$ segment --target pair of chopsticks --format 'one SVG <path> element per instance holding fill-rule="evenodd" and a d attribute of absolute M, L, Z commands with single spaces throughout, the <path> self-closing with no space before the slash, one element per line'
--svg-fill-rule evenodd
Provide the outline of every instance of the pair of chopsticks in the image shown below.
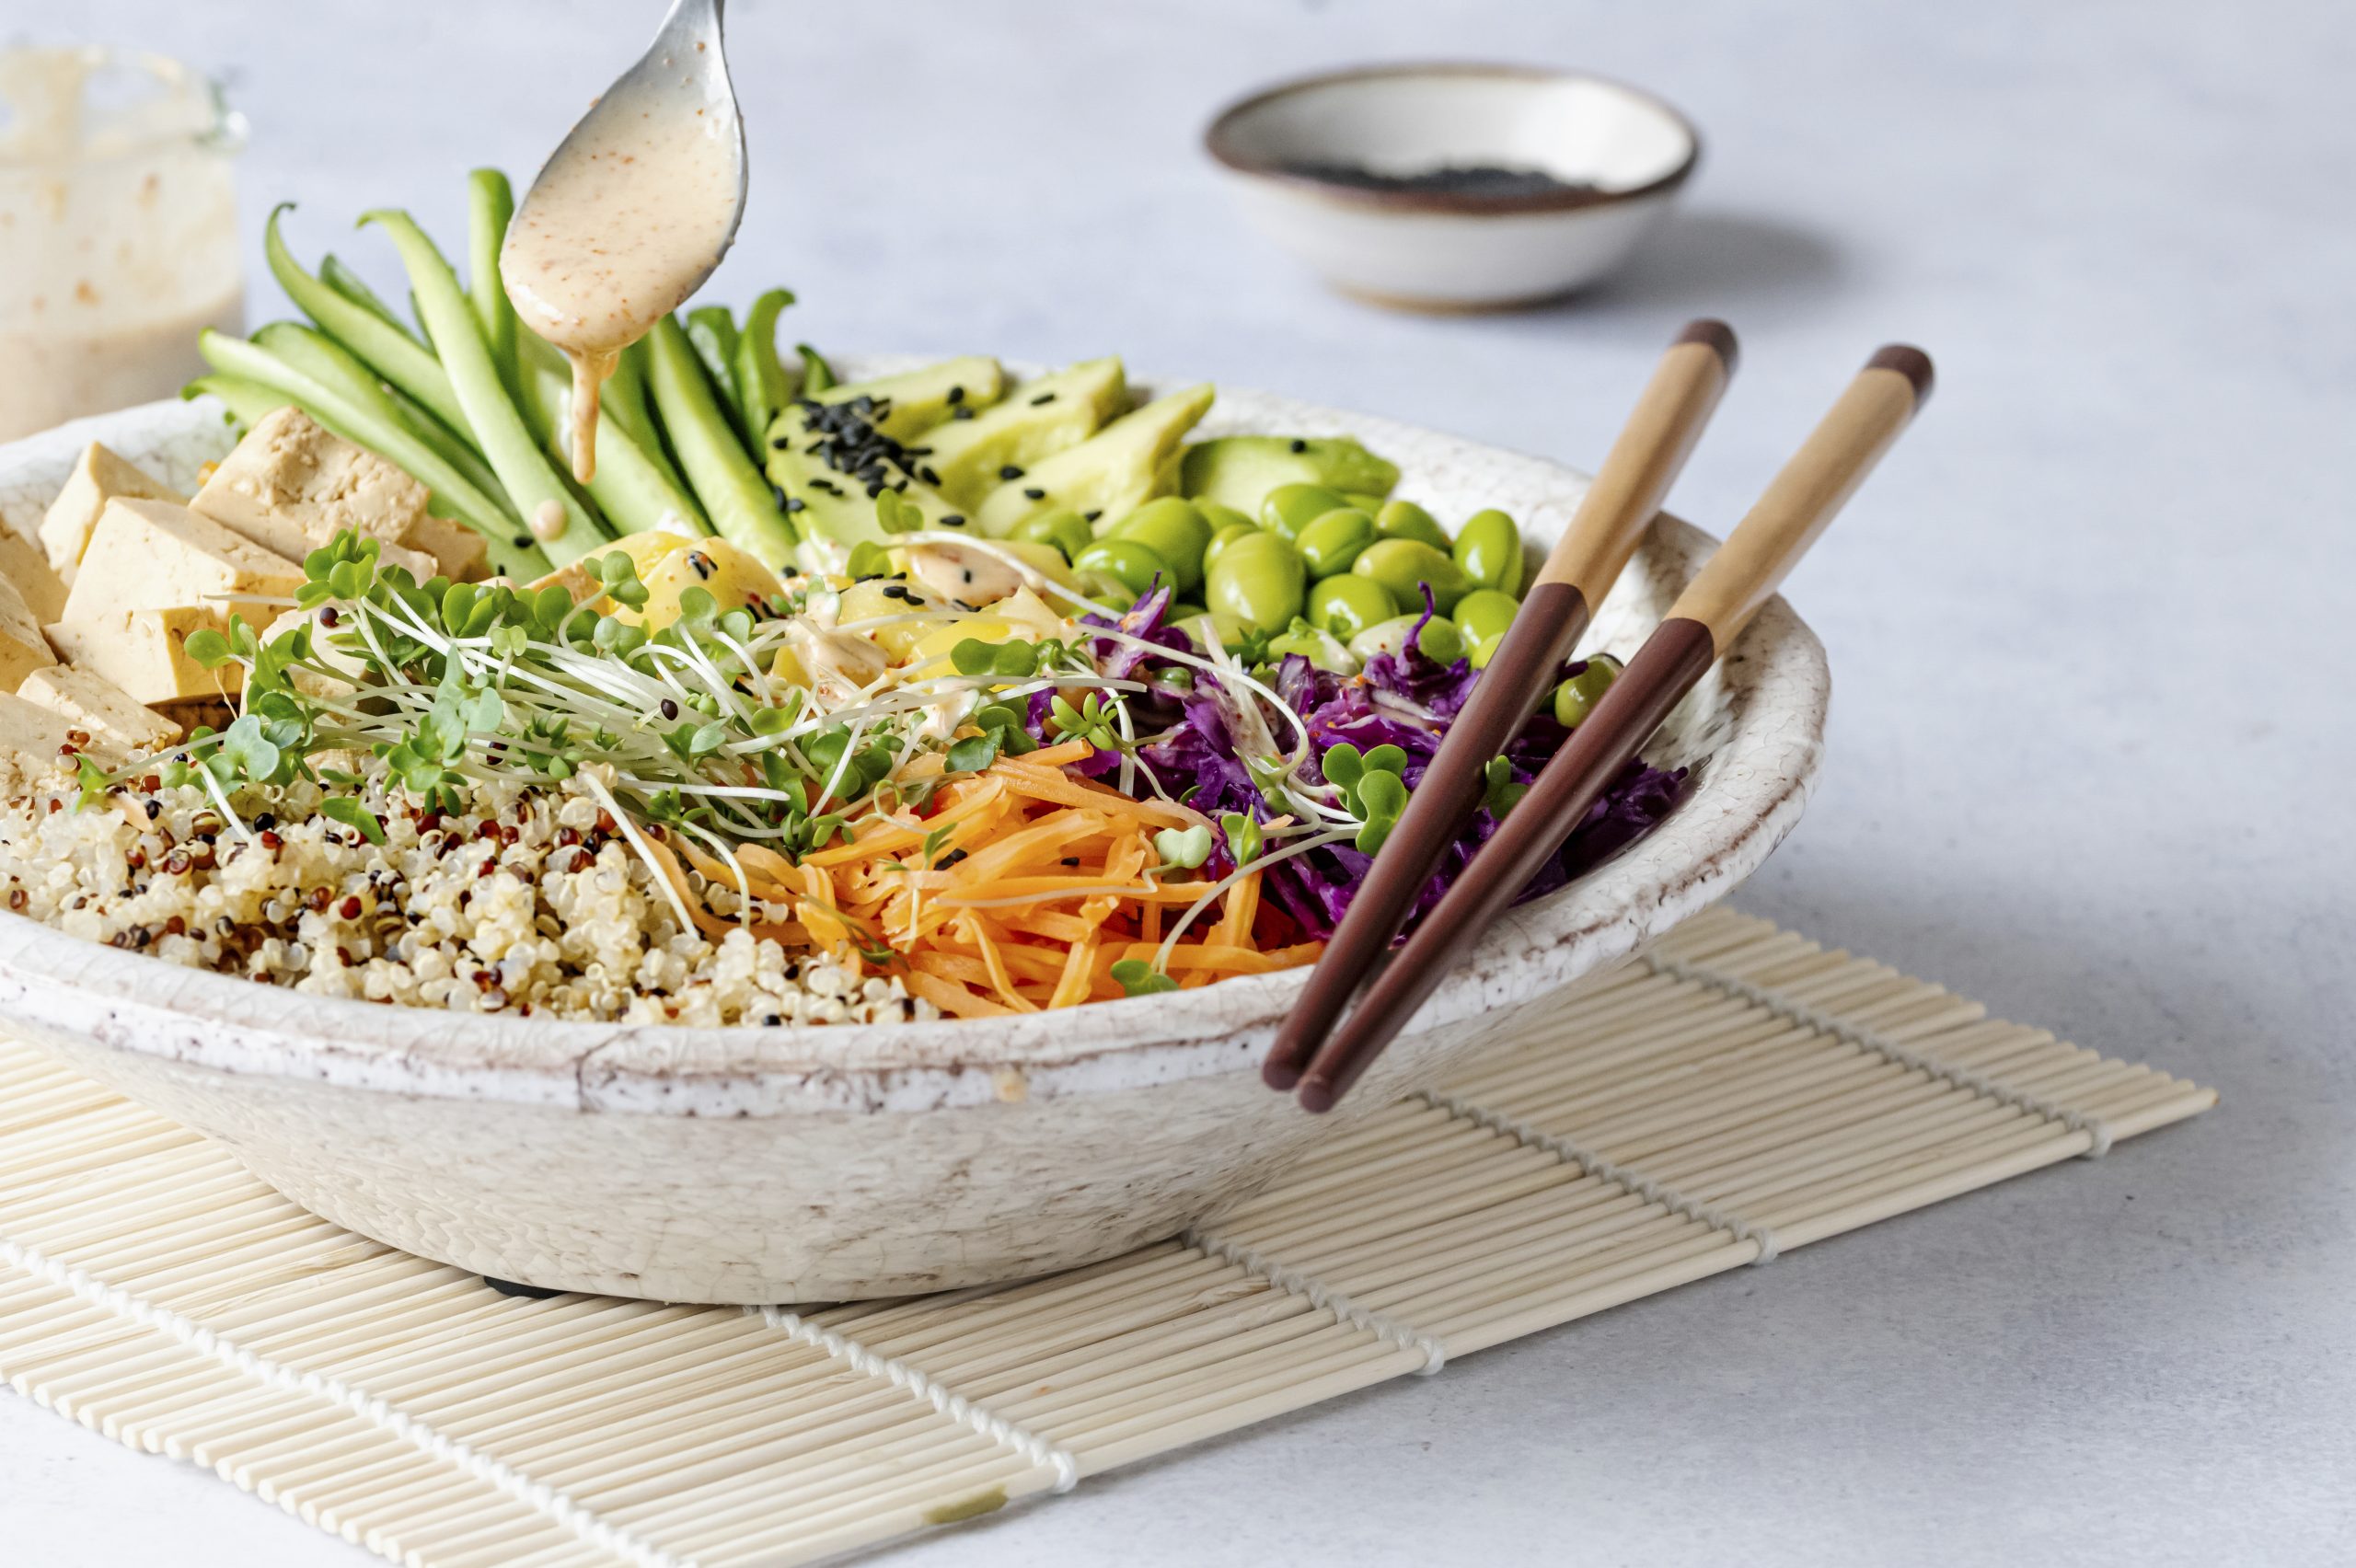
<path fill-rule="evenodd" d="M 1911 421 L 1932 389 L 1933 364 L 1920 349 L 1894 344 L 1877 351 L 1739 525 L 1688 585 L 1649 638 L 1353 1010 L 1343 1016 L 1359 985 L 1396 937 L 1441 857 L 1483 798 L 1484 765 L 1500 752 L 1545 696 L 1679 474 L 1722 396 L 1737 362 L 1736 338 L 1723 322 L 1693 321 L 1666 353 L 1598 475 L 1349 906 L 1264 1065 L 1263 1078 L 1314 1113 L 1330 1109 L 1369 1066 L 1467 950 L 1548 861 L 1672 709 L 1730 646 Z"/>

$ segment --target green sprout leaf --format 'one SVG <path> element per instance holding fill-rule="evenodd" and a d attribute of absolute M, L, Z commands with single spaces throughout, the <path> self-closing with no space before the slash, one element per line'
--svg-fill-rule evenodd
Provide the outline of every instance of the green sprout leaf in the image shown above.
<path fill-rule="evenodd" d="M 1110 972 L 1113 978 L 1122 986 L 1125 995 L 1131 997 L 1173 991 L 1178 988 L 1175 981 L 1166 974 L 1155 971 L 1142 959 L 1125 959 L 1113 964 Z"/>
<path fill-rule="evenodd" d="M 1240 867 L 1258 859 L 1263 847 L 1263 836 L 1258 824 L 1252 817 L 1241 813 L 1227 813 L 1220 817 L 1220 825 L 1227 841 L 1230 855 Z"/>
<path fill-rule="evenodd" d="M 1213 834 L 1207 825 L 1199 824 L 1188 829 L 1164 829 L 1155 834 L 1154 846 L 1166 867 L 1190 870 L 1199 868 L 1208 858 L 1214 844 Z"/>
<path fill-rule="evenodd" d="M 956 741 L 948 750 L 944 763 L 949 772 L 976 773 L 986 770 L 997 761 L 1000 743 L 995 733 L 986 732 Z"/>
<path fill-rule="evenodd" d="M 1492 816 L 1501 821 L 1528 791 L 1529 787 L 1513 780 L 1511 764 L 1507 758 L 1498 755 L 1484 765 L 1484 805 Z"/>
<path fill-rule="evenodd" d="M 1363 854 L 1372 855 L 1379 852 L 1404 808 L 1409 793 L 1396 773 L 1386 770 L 1368 772 L 1359 784 L 1363 824 L 1354 845 Z"/>
<path fill-rule="evenodd" d="M 372 845 L 383 846 L 387 840 L 381 821 L 358 800 L 343 796 L 334 796 L 322 801 L 319 810 L 323 815 L 359 831 Z"/>

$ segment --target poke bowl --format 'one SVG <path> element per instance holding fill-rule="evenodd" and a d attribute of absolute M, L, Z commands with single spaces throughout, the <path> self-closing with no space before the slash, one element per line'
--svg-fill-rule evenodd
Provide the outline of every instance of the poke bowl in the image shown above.
<path fill-rule="evenodd" d="M 1521 905 L 1489 932 L 1340 1112 L 1316 1118 L 1261 1085 L 1257 1065 L 1307 973 L 1296 968 L 1052 1011 L 932 1020 L 704 1027 L 482 1015 L 306 995 L 98 944 L 17 916 L 0 915 L 0 1011 L 10 1031 L 131 1098 L 228 1145 L 265 1182 L 325 1217 L 393 1246 L 529 1286 L 685 1302 L 756 1303 L 845 1299 L 953 1288 L 1079 1266 L 1176 1233 L 1257 1190 L 1310 1147 L 1533 1020 L 1563 990 L 1628 958 L 1741 882 L 1796 824 L 1820 760 L 1829 678 L 1821 645 L 1778 600 L 1662 730 L 1649 760 L 1692 770 L 1684 799 L 1651 833 L 1567 887 Z M 1449 435 L 1252 392 L 1225 391 L 1198 432 L 1357 436 L 1399 465 L 1401 492 L 1455 516 L 1500 507 L 1540 549 L 1565 525 L 1587 483 L 1571 469 Z M 203 399 L 138 407 L 0 448 L 0 517 L 24 531 L 94 439 L 184 490 L 233 444 L 219 407 Z M 1663 516 L 1595 618 L 1588 646 L 1626 655 L 1709 552 L 1706 535 Z M 852 376 L 888 373 L 901 361 L 848 363 Z"/>

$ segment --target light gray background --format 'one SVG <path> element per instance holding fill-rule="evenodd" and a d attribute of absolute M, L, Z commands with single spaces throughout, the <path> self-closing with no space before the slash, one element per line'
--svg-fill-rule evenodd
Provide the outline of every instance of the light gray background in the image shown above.
<path fill-rule="evenodd" d="M 2012 1015 L 2221 1086 L 2220 1112 L 2141 1143 L 1520 1343 L 1122 1474 L 887 1557 L 907 1564 L 1357 1562 L 2332 1562 L 2356 1556 L 2356 1262 L 2351 1262 L 2352 963 L 2350 438 L 2356 438 L 2355 31 L 2342 5 L 1434 4 L 1432 0 L 1046 5 L 955 0 L 814 6 L 737 0 L 732 50 L 751 126 L 754 202 L 721 297 L 785 282 L 803 295 L 788 329 L 822 344 L 1066 358 L 1100 353 L 1420 421 L 1592 467 L 1657 352 L 1687 316 L 1722 313 L 1743 333 L 1745 367 L 1674 502 L 1705 525 L 1727 526 L 1874 344 L 1904 336 L 1938 356 L 1937 398 L 1790 590 L 1829 643 L 1838 676 L 1831 764 L 1807 824 L 1743 896 L 1746 907 L 1954 985 Z M 1237 225 L 1195 139 L 1214 106 L 1265 79 L 1333 63 L 1437 54 L 1576 63 L 1651 86 L 1692 113 L 1709 144 L 1687 212 L 1623 280 L 1564 310 L 1477 321 L 1390 317 L 1330 297 Z M 461 233 L 463 171 L 492 160 L 522 178 L 654 25 L 657 3 L 305 4 L 87 0 L 83 34 L 172 52 L 228 73 L 255 128 L 244 184 L 254 232 L 271 201 L 300 198 L 292 236 L 393 279 L 379 240 L 346 232 L 364 206 L 406 203 L 447 239 Z M 362 1559 L 196 1470 L 141 1458 L 0 1394 L 0 1556 L 29 1565 L 344 1563 Z M 3 28 L 61 26 L 19 0 Z M 258 320 L 283 308 L 265 277 L 252 292 Z"/>

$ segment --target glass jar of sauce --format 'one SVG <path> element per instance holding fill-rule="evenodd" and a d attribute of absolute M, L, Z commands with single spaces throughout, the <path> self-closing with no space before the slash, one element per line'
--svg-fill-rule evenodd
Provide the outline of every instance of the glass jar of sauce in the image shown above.
<path fill-rule="evenodd" d="M 208 78 L 169 59 L 95 49 L 0 49 L 0 441 L 82 416 L 173 395 L 202 368 L 195 342 L 202 327 L 243 328 L 242 278 L 233 163 L 244 142 L 244 125 Z"/>

